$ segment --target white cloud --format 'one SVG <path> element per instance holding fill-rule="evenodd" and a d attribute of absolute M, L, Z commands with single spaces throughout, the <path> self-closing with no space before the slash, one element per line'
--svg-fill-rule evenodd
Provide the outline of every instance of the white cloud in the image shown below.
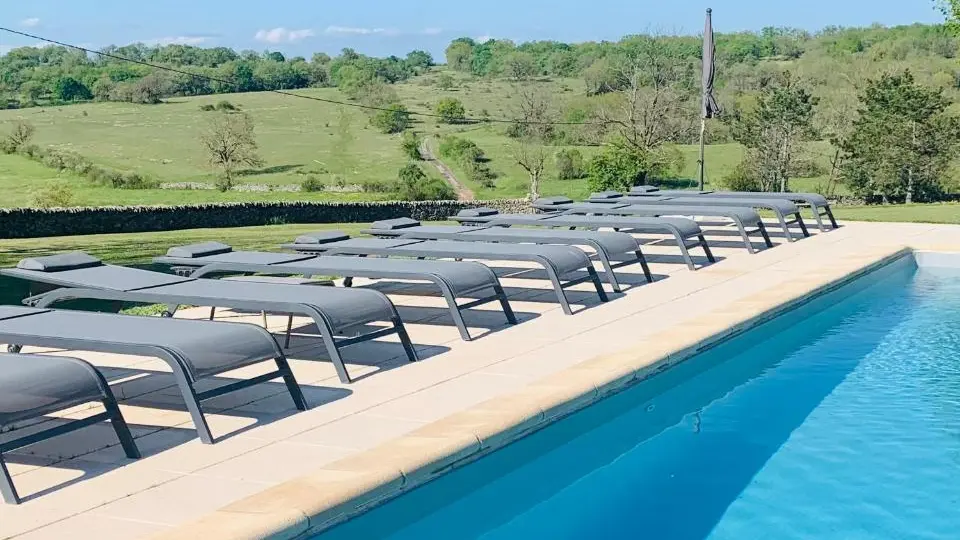
<path fill-rule="evenodd" d="M 490 40 L 495 39 L 495 37 L 490 35 L 483 35 L 478 37 L 474 38 L 474 41 L 481 44 L 485 43 Z"/>
<path fill-rule="evenodd" d="M 328 26 L 325 31 L 325 34 L 330 35 L 375 35 L 396 36 L 401 34 L 398 30 L 390 28 L 370 28 L 356 27 L 334 26 Z"/>
<path fill-rule="evenodd" d="M 305 29 L 293 30 L 282 27 L 278 27 L 270 30 L 259 30 L 254 37 L 258 41 L 275 44 L 286 42 L 296 42 L 314 36 L 315 32 L 311 29 Z"/>
<path fill-rule="evenodd" d="M 422 34 L 427 35 L 438 35 L 442 33 L 443 29 L 435 27 L 431 27 L 429 28 L 425 28 L 422 32 Z"/>
<path fill-rule="evenodd" d="M 20 23 L 21 26 L 30 28 L 35 27 L 39 25 L 41 21 L 40 19 L 35 17 L 31 17 L 23 20 Z"/>
<path fill-rule="evenodd" d="M 145 44 L 152 45 L 171 45 L 175 44 L 182 45 L 190 45 L 195 46 L 203 44 L 211 40 L 213 38 L 206 36 L 168 36 L 144 41 Z"/>

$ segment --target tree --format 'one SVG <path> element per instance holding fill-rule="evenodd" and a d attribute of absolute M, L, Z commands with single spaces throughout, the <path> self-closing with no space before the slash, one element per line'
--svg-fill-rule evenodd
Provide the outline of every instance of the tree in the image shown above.
<path fill-rule="evenodd" d="M 502 59 L 502 73 L 508 77 L 518 81 L 529 78 L 537 74 L 538 67 L 534 59 L 530 54 L 522 52 L 512 52 Z"/>
<path fill-rule="evenodd" d="M 252 167 L 259 167 L 264 164 L 258 153 L 258 146 L 255 138 L 253 121 L 246 113 L 221 113 L 214 117 L 200 137 L 200 142 L 208 154 L 208 158 L 212 166 L 221 170 L 222 176 L 222 181 L 218 182 L 218 188 L 226 192 L 234 186 L 234 176 L 238 167 L 244 165 Z"/>
<path fill-rule="evenodd" d="M 420 150 L 422 139 L 414 131 L 405 131 L 401 138 L 401 147 L 402 153 L 411 159 L 418 161 L 423 159 Z"/>
<path fill-rule="evenodd" d="M 611 190 L 623 192 L 628 190 L 632 186 L 643 182 L 646 178 L 651 167 L 645 156 L 620 146 L 609 146 L 602 152 L 596 155 L 589 161 L 587 169 L 589 190 L 596 192 Z"/>
<path fill-rule="evenodd" d="M 455 87 L 455 80 L 451 75 L 447 73 L 443 73 L 438 77 L 437 81 L 437 85 L 441 90 L 448 91 Z"/>
<path fill-rule="evenodd" d="M 528 173 L 530 184 L 529 197 L 531 201 L 540 198 L 540 184 L 545 168 L 547 156 L 547 152 L 545 147 L 542 142 L 530 137 L 524 137 L 514 144 L 513 153 L 515 159 L 518 165 Z"/>
<path fill-rule="evenodd" d="M 402 132 L 408 128 L 411 122 L 409 112 L 404 105 L 398 103 L 394 103 L 387 106 L 386 110 L 378 111 L 372 118 L 372 124 L 384 133 L 390 134 Z"/>
<path fill-rule="evenodd" d="M 9 134 L 0 142 L 0 149 L 5 153 L 14 153 L 29 143 L 35 133 L 35 128 L 33 124 L 25 120 L 20 119 L 15 123 L 13 128 Z"/>
<path fill-rule="evenodd" d="M 418 164 L 411 163 L 398 170 L 398 193 L 403 200 L 417 201 L 434 200 L 455 200 L 456 196 L 452 188 L 440 179 L 428 178 Z"/>
<path fill-rule="evenodd" d="M 281 63 L 285 62 L 286 60 L 285 56 L 281 52 L 276 51 L 272 52 L 267 52 L 264 54 L 264 58 L 271 61 Z"/>
<path fill-rule="evenodd" d="M 446 49 L 445 54 L 448 66 L 452 69 L 463 72 L 470 72 L 472 68 L 472 64 L 474 52 L 474 45 L 472 40 L 458 40 L 451 43 Z"/>
<path fill-rule="evenodd" d="M 751 110 L 734 115 L 732 129 L 734 138 L 748 149 L 745 160 L 751 162 L 762 191 L 778 190 L 784 192 L 788 191 L 790 175 L 797 161 L 801 143 L 809 139 L 813 134 L 814 108 L 818 101 L 802 85 L 798 84 L 788 71 L 774 80 L 758 95 L 755 107 Z"/>
<path fill-rule="evenodd" d="M 466 113 L 464 106 L 460 101 L 454 98 L 441 98 L 438 102 L 435 108 L 436 114 L 440 116 L 441 121 L 445 123 L 452 124 L 461 123 L 465 121 Z"/>
<path fill-rule="evenodd" d="M 939 89 L 926 88 L 916 82 L 909 70 L 896 75 L 884 74 L 880 78 L 869 82 L 860 97 L 859 117 L 854 121 L 851 133 L 843 143 L 844 161 L 842 169 L 847 182 L 854 192 L 863 196 L 879 196 L 884 202 L 901 198 L 908 203 L 918 200 L 934 200 L 942 194 L 950 163 L 958 156 L 958 138 L 960 134 L 960 119 L 946 112 L 951 103 Z"/>
<path fill-rule="evenodd" d="M 545 169 L 548 154 L 545 145 L 553 136 L 552 113 L 550 100 L 547 94 L 532 85 L 524 84 L 516 86 L 515 90 L 519 97 L 517 109 L 514 115 L 514 135 L 518 140 L 513 146 L 513 156 L 518 165 L 528 173 L 530 186 L 529 195 L 532 201 L 540 198 L 540 182 Z"/>
<path fill-rule="evenodd" d="M 934 2 L 937 7 L 943 14 L 946 19 L 946 26 L 948 30 L 956 36 L 960 36 L 960 0 L 934 0 Z"/>
<path fill-rule="evenodd" d="M 93 96 L 90 90 L 78 80 L 68 76 L 59 78 L 54 84 L 53 93 L 55 98 L 64 101 L 90 100 Z"/>
<path fill-rule="evenodd" d="M 434 64 L 432 55 L 426 51 L 420 50 L 414 50 L 407 54 L 405 62 L 406 61 L 407 65 L 419 71 L 423 71 L 429 68 Z"/>
<path fill-rule="evenodd" d="M 583 157 L 579 150 L 573 148 L 568 149 L 562 149 L 557 152 L 555 156 L 556 167 L 558 172 L 558 179 L 563 180 L 579 179 L 585 176 Z"/>

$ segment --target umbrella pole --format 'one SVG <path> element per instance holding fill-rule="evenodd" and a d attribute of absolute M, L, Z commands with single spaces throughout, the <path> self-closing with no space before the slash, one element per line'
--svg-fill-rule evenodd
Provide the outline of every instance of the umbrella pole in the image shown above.
<path fill-rule="evenodd" d="M 698 163 L 699 167 L 699 190 L 704 192 L 705 186 L 705 138 L 706 118 L 701 118 L 700 138 L 699 159 Z"/>

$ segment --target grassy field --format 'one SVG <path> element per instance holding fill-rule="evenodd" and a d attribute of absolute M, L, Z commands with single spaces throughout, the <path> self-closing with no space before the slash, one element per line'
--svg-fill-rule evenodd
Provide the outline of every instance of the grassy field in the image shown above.
<path fill-rule="evenodd" d="M 0 111 L 0 134 L 19 117 L 36 125 L 35 144 L 72 151 L 103 165 L 126 171 L 136 171 L 167 183 L 186 182 L 212 184 L 215 177 L 197 140 L 211 112 L 202 112 L 199 107 L 227 99 L 253 117 L 265 167 L 247 173 L 240 181 L 276 191 L 230 191 L 173 189 L 121 190 L 95 185 L 75 175 L 55 171 L 19 156 L 0 155 L 0 188 L 4 194 L 0 207 L 32 206 L 37 196 L 53 185 L 68 185 L 73 194 L 72 205 L 181 204 L 207 202 L 282 200 L 372 200 L 393 198 L 387 193 L 329 191 L 314 193 L 282 191 L 284 185 L 298 184 L 311 175 L 330 185 L 360 186 L 370 182 L 392 182 L 406 161 L 399 148 L 399 136 L 382 134 L 370 126 L 365 112 L 331 104 L 270 93 L 251 93 L 171 99 L 160 105 L 97 103 L 58 107 Z M 455 89 L 441 90 L 434 85 L 437 72 L 394 86 L 404 103 L 414 111 L 428 112 L 441 97 L 454 97 L 463 101 L 470 116 L 511 117 L 515 104 L 515 88 L 508 82 L 470 79 L 458 74 Z M 513 161 L 511 140 L 504 135 L 504 124 L 442 125 L 431 119 L 417 120 L 413 128 L 431 138 L 455 132 L 475 141 L 491 158 L 490 167 L 499 174 L 495 188 L 487 189 L 466 180 L 462 170 L 457 175 L 481 198 L 511 198 L 525 196 L 528 190 L 527 174 Z M 742 150 L 738 145 L 715 145 L 707 148 L 708 178 L 715 181 L 727 174 L 741 158 Z M 551 157 L 560 147 L 552 148 L 542 190 L 547 195 L 564 194 L 579 197 L 588 195 L 585 180 L 559 181 Z M 539 83 L 553 96 L 556 107 L 583 95 L 582 80 L 561 79 Z M 697 146 L 681 146 L 685 159 L 684 176 L 695 177 L 697 172 Z M 337 89 L 310 89 L 297 92 L 322 99 L 345 100 Z M 796 189 L 813 189 L 822 179 L 799 179 L 793 183 Z M 827 154 L 825 145 L 814 144 L 809 154 L 823 163 Z M 580 148 L 587 158 L 598 150 L 594 146 Z M 439 176 L 434 167 L 423 167 L 428 175 Z"/>

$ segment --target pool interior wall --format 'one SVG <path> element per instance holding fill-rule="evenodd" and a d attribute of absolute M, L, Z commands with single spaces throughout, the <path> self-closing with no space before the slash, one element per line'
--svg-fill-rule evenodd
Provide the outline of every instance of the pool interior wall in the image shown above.
<path fill-rule="evenodd" d="M 322 539 L 371 538 L 739 538 L 769 535 L 780 538 L 886 537 L 910 527 L 911 537 L 937 538 L 959 520 L 960 497 L 957 453 L 950 473 L 949 453 L 925 450 L 942 444 L 939 435 L 958 436 L 960 412 L 960 359 L 946 359 L 937 367 L 953 379 L 941 379 L 925 365 L 877 364 L 863 361 L 879 349 L 892 347 L 909 356 L 913 344 L 896 342 L 897 331 L 910 329 L 910 309 L 903 291 L 933 286 L 953 277 L 960 278 L 960 258 L 921 253 L 899 260 L 701 354 L 621 394 L 615 395 L 323 534 Z M 930 432 L 910 432 L 895 440 L 863 436 L 859 432 L 903 427 L 904 407 L 915 412 L 951 408 Z M 862 377 L 864 367 L 885 369 L 893 377 L 854 392 L 840 406 L 824 407 L 848 378 Z M 861 461 L 883 468 L 882 486 L 912 494 L 912 501 L 891 493 L 862 493 L 857 479 L 879 473 L 854 467 L 860 456 L 875 456 Z M 948 387 L 936 387 L 936 406 L 922 402 L 921 385 L 903 401 L 903 386 L 918 383 L 897 375 L 926 376 Z M 836 493 L 852 499 L 835 501 L 836 511 L 826 511 L 806 494 Z M 953 512 L 938 507 L 933 498 L 953 503 Z M 948 321 L 942 331 L 960 330 L 960 321 Z M 903 511 L 891 515 L 890 495 Z M 796 493 L 783 493 L 783 485 L 796 486 Z M 818 430 L 805 429 L 811 416 Z M 914 519 L 924 523 L 926 530 L 916 530 Z M 920 358 L 929 363 L 930 351 Z M 852 488 L 838 489 L 837 482 Z"/>

